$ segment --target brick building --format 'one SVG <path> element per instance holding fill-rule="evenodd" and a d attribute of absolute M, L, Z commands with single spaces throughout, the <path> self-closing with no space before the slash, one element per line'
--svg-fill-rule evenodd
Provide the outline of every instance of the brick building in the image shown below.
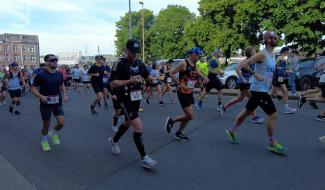
<path fill-rule="evenodd" d="M 26 66 L 27 68 L 31 68 L 32 66 L 37 67 L 39 66 L 40 55 L 39 50 L 39 43 L 38 36 L 36 35 L 14 34 L 11 34 L 5 33 L 4 34 L 0 34 L 0 69 L 2 66 L 2 68 L 7 66 L 14 61 L 18 63 L 18 65 L 22 67 Z"/>

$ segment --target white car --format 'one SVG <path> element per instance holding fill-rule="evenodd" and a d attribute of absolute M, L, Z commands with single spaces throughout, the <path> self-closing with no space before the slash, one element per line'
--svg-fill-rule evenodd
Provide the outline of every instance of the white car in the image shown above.
<path fill-rule="evenodd" d="M 224 87 L 230 89 L 235 89 L 237 86 L 237 80 L 239 76 L 237 75 L 236 70 L 237 63 L 233 63 L 224 69 L 224 73 L 223 75 L 219 77 Z"/>

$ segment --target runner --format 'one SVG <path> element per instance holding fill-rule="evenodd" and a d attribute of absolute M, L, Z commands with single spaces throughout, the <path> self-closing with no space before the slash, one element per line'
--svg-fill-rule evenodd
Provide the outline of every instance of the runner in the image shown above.
<path fill-rule="evenodd" d="M 289 94 L 284 80 L 286 76 L 285 77 L 286 71 L 286 60 L 285 58 L 288 54 L 288 49 L 289 48 L 285 47 L 281 49 L 280 54 L 276 61 L 276 68 L 274 72 L 274 75 L 272 83 L 272 87 L 270 92 L 271 96 L 272 96 L 276 95 L 277 91 L 281 91 L 282 93 L 282 97 L 284 104 L 284 113 L 287 114 L 291 114 L 296 112 L 296 109 L 292 108 L 289 107 L 288 102 L 288 96 Z"/>
<path fill-rule="evenodd" d="M 199 77 L 204 78 L 204 82 L 209 82 L 209 79 L 199 72 L 196 67 L 196 62 L 200 59 L 200 55 L 204 52 L 199 48 L 196 47 L 188 51 L 188 59 L 182 62 L 174 69 L 170 73 L 170 75 L 175 82 L 177 86 L 177 93 L 179 101 L 184 112 L 184 114 L 173 118 L 167 117 L 165 125 L 165 128 L 169 134 L 172 128 L 177 121 L 181 123 L 175 135 L 175 139 L 183 141 L 187 141 L 190 139 L 182 133 L 185 128 L 190 120 L 194 119 L 194 112 L 193 105 L 194 103 L 193 90 L 197 81 Z M 176 73 L 179 73 L 179 79 L 176 78 Z"/>
<path fill-rule="evenodd" d="M 304 92 L 301 92 L 298 101 L 298 105 L 300 109 L 305 102 L 306 104 L 306 101 L 313 102 L 325 103 L 325 62 L 314 66 L 316 67 L 315 68 L 315 70 L 318 72 L 320 77 L 318 86 L 316 89 L 312 89 Z M 325 121 L 325 111 L 321 111 L 321 112 L 315 119 L 318 121 Z"/>
<path fill-rule="evenodd" d="M 146 100 L 145 100 L 148 105 L 149 103 L 149 99 L 153 94 L 152 88 L 156 88 L 159 98 L 159 104 L 157 105 L 163 106 L 164 104 L 162 100 L 162 92 L 160 78 L 160 71 L 161 67 L 160 64 L 155 63 L 152 67 L 153 68 L 150 73 L 150 75 L 153 80 L 150 82 L 148 82 L 151 90 L 148 91 Z"/>
<path fill-rule="evenodd" d="M 219 78 L 218 77 L 219 74 L 223 74 L 221 72 L 217 72 L 216 69 L 218 68 L 219 64 L 219 59 L 221 56 L 221 51 L 220 49 L 216 49 L 212 54 L 214 58 L 213 59 L 209 61 L 208 73 L 209 83 L 206 84 L 206 88 L 201 92 L 198 99 L 199 99 L 199 101 L 196 105 L 197 110 L 201 110 L 202 108 L 202 104 L 204 100 L 207 95 L 213 88 L 217 89 L 218 93 L 217 98 L 217 109 L 219 110 L 222 105 L 222 101 L 223 91 L 222 92 L 223 87 L 221 82 Z M 222 114 L 223 114 L 222 110 L 221 113 Z"/>
<path fill-rule="evenodd" d="M 121 105 L 122 102 L 117 97 L 117 90 L 111 88 L 110 90 L 112 98 L 112 101 L 115 112 L 113 116 L 113 121 L 112 130 L 114 134 L 118 131 L 119 127 L 118 128 L 119 117 L 122 115 L 124 115 L 123 109 Z"/>
<path fill-rule="evenodd" d="M 9 112 L 18 115 L 20 114 L 19 108 L 21 101 L 22 90 L 21 92 L 22 87 L 26 84 L 25 83 L 24 78 L 23 78 L 21 73 L 18 70 L 18 64 L 15 62 L 13 62 L 13 63 L 9 65 L 9 71 L 7 87 L 8 87 L 8 91 L 10 95 L 12 102 L 12 103 L 9 107 Z"/>
<path fill-rule="evenodd" d="M 121 106 L 124 110 L 125 114 L 125 122 L 121 124 L 118 130 L 114 136 L 109 138 L 112 148 L 112 152 L 117 155 L 121 154 L 120 153 L 120 149 L 118 145 L 119 140 L 128 129 L 131 125 L 134 129 L 133 137 L 135 144 L 141 156 L 142 160 L 142 166 L 149 169 L 153 167 L 157 162 L 148 156 L 145 151 L 142 136 L 142 123 L 138 113 L 142 94 L 141 91 L 141 85 L 142 77 L 150 79 L 151 78 L 145 66 L 138 58 L 140 51 L 140 44 L 135 40 L 131 39 L 126 43 L 125 56 L 119 59 L 113 66 L 110 80 L 112 88 L 116 89 L 117 100 L 121 101 Z"/>
<path fill-rule="evenodd" d="M 82 82 L 84 85 L 84 89 L 87 94 L 88 92 L 91 87 L 90 79 L 88 73 L 88 66 L 86 63 L 83 67 L 82 71 L 81 72 L 82 76 L 81 79 L 82 77 Z"/>
<path fill-rule="evenodd" d="M 195 65 L 197 65 L 197 69 L 205 76 L 207 77 L 209 72 L 208 65 L 208 61 L 212 59 L 212 58 L 210 55 L 209 57 L 203 58 L 201 58 L 199 62 Z M 200 86 L 200 90 L 201 90 L 200 94 L 202 93 L 206 84 L 204 84 L 204 81 L 200 80 L 199 79 L 198 83 Z"/>
<path fill-rule="evenodd" d="M 109 79 L 111 71 L 111 69 L 107 63 L 105 57 L 104 59 L 104 71 L 103 80 L 104 88 L 104 92 L 103 96 L 105 109 L 108 109 L 108 105 L 107 101 L 109 98 Z"/>
<path fill-rule="evenodd" d="M 0 71 L 0 106 L 6 104 L 5 98 L 7 89 L 7 85 L 8 79 L 7 74 L 5 69 L 1 70 Z"/>
<path fill-rule="evenodd" d="M 96 63 L 93 65 L 92 65 L 88 71 L 88 73 L 91 77 L 91 83 L 94 91 L 96 95 L 96 99 L 94 101 L 90 106 L 90 112 L 93 114 L 97 114 L 99 113 L 95 110 L 96 104 L 97 106 L 99 101 L 100 102 L 103 98 L 104 85 L 103 82 L 104 69 L 103 64 L 105 60 L 104 56 L 98 55 L 95 58 Z"/>
<path fill-rule="evenodd" d="M 172 104 L 176 103 L 176 101 L 173 95 L 171 84 L 172 83 L 172 79 L 169 74 L 172 69 L 172 64 L 175 62 L 171 59 L 169 59 L 164 67 L 164 76 L 165 74 L 164 78 L 163 83 L 162 97 L 164 96 L 167 91 L 168 94 Z"/>
<path fill-rule="evenodd" d="M 238 69 L 247 68 L 254 64 L 255 64 L 254 71 L 252 74 L 254 77 L 250 88 L 251 96 L 246 106 L 246 109 L 238 115 L 234 124 L 231 129 L 225 131 L 230 139 L 231 143 L 238 144 L 237 137 L 237 130 L 247 117 L 251 115 L 254 110 L 259 106 L 260 106 L 267 115 L 266 126 L 270 144 L 269 143 L 268 149 L 273 152 L 280 154 L 286 153 L 287 149 L 275 140 L 274 134 L 274 130 L 276 119 L 277 112 L 274 104 L 271 97 L 268 93 L 269 87 L 271 86 L 276 63 L 275 60 L 275 54 L 272 52 L 278 43 L 278 35 L 274 32 L 267 31 L 263 34 L 263 38 L 265 47 L 261 52 L 249 58 L 244 60 L 238 65 Z"/>
<path fill-rule="evenodd" d="M 34 79 L 32 89 L 32 93 L 40 99 L 40 108 L 41 116 L 43 121 L 42 134 L 42 139 L 41 144 L 42 150 L 46 152 L 52 150 L 48 142 L 48 136 L 50 137 L 54 145 L 60 145 L 60 140 L 58 135 L 58 131 L 62 129 L 64 125 L 64 112 L 62 104 L 62 99 L 61 90 L 64 95 L 64 101 L 67 101 L 68 99 L 67 93 L 63 81 L 63 75 L 58 71 L 56 71 L 57 67 L 58 59 L 54 54 L 49 54 L 44 57 L 44 60 L 48 66 L 48 68 L 38 73 Z M 53 130 L 49 131 L 51 120 L 51 112 L 56 116 L 57 123 Z"/>
<path fill-rule="evenodd" d="M 78 64 L 76 64 L 74 68 L 72 70 L 72 84 L 74 92 L 80 93 L 79 92 L 79 85 L 82 74 L 82 70 L 80 69 Z"/>
<path fill-rule="evenodd" d="M 240 92 L 239 92 L 237 97 L 231 100 L 223 106 L 221 106 L 221 109 L 223 113 L 225 113 L 227 109 L 236 104 L 237 103 L 242 102 L 246 96 L 247 97 L 250 98 L 251 96 L 249 89 L 250 89 L 250 81 L 253 65 L 250 65 L 252 66 L 248 69 L 246 68 L 242 68 L 241 70 L 237 68 L 236 71 L 236 72 L 239 77 L 237 81 L 237 83 L 239 87 Z M 255 110 L 252 114 L 252 120 L 250 120 L 254 123 L 262 123 L 264 122 L 264 118 L 262 118 L 256 115 L 256 114 Z M 256 52 L 255 48 L 251 47 L 245 50 L 246 59 L 247 59 L 253 56 Z"/>

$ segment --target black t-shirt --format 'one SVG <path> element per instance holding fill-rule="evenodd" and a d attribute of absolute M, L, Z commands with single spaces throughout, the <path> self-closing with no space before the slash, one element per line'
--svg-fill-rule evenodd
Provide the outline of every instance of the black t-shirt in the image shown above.
<path fill-rule="evenodd" d="M 63 74 L 58 71 L 53 72 L 55 73 L 50 73 L 50 72 L 46 70 L 43 70 L 38 73 L 33 81 L 33 86 L 38 87 L 39 87 L 39 93 L 45 96 L 59 96 L 59 103 L 57 104 L 62 104 L 62 96 L 60 91 L 60 87 L 63 83 Z M 41 104 L 43 104 L 42 101 Z"/>
<path fill-rule="evenodd" d="M 144 78 L 147 78 L 149 75 L 149 73 L 145 66 L 141 60 L 136 60 L 135 63 L 131 64 L 130 63 L 126 58 L 121 58 L 116 62 L 115 62 L 112 68 L 111 76 L 110 77 L 110 81 L 119 80 L 128 80 L 132 78 L 132 76 L 140 75 Z M 128 96 L 130 91 L 133 90 L 141 90 L 141 85 L 139 82 L 138 84 L 125 86 L 121 87 L 115 89 L 116 95 L 125 97 Z"/>
<path fill-rule="evenodd" d="M 97 77 L 98 76 L 91 76 L 91 80 L 92 84 L 96 84 L 98 85 L 103 83 L 104 67 L 105 66 L 98 66 L 96 64 L 92 65 L 88 71 L 88 74 L 94 74 L 98 73 L 101 75 Z"/>

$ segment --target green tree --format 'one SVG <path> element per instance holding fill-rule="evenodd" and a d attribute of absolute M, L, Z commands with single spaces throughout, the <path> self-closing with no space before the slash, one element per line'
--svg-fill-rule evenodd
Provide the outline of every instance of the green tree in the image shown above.
<path fill-rule="evenodd" d="M 156 19 L 149 32 L 150 38 L 148 39 L 150 44 L 150 48 L 149 53 L 154 59 L 167 58 L 179 58 L 185 56 L 186 48 L 183 39 L 184 34 L 184 30 L 186 23 L 194 20 L 195 15 L 189 11 L 186 7 L 177 5 L 169 5 L 166 9 L 162 9 L 159 13 Z"/>
<path fill-rule="evenodd" d="M 121 17 L 119 21 L 116 22 L 116 36 L 115 34 L 116 39 L 115 43 L 117 51 L 117 55 L 122 55 L 125 45 L 129 37 L 129 20 L 128 13 L 127 13 L 122 17 Z M 142 42 L 142 14 L 141 10 L 136 12 L 132 12 L 132 38 L 136 39 L 140 42 Z M 145 39 L 148 39 L 150 37 L 148 33 L 150 28 L 154 22 L 155 18 L 154 13 L 150 10 L 144 9 L 144 21 L 145 35 Z M 145 42 L 145 51 L 148 52 L 150 48 L 149 45 L 150 45 L 147 40 Z"/>

